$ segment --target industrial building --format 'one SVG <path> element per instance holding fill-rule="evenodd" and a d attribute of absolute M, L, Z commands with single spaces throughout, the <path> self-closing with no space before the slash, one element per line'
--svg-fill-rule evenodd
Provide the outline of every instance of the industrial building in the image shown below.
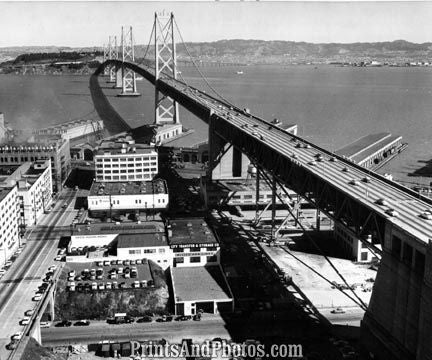
<path fill-rule="evenodd" d="M 214 314 L 220 312 L 232 312 L 234 308 L 233 296 L 228 284 L 220 267 L 221 266 L 217 266 L 194 267 L 172 267 L 170 271 L 173 287 L 173 291 L 175 311 L 175 315 L 193 315 L 202 312 Z"/>
<path fill-rule="evenodd" d="M 135 144 L 135 142 L 130 136 L 124 141 L 105 141 L 96 149 L 94 158 L 95 162 L 96 178 L 97 181 L 111 182 L 128 181 L 145 181 L 152 180 L 158 172 L 158 154 L 154 146 L 139 144 Z"/>
<path fill-rule="evenodd" d="M 0 176 L 0 187 L 8 187 L 17 186 L 18 194 L 17 200 L 19 207 L 19 225 L 22 230 L 27 226 L 35 225 L 43 214 L 50 208 L 52 200 L 52 182 L 51 165 L 49 160 L 36 160 L 34 163 L 27 162 L 19 166 L 9 176 Z"/>
<path fill-rule="evenodd" d="M 17 206 L 18 194 L 17 185 L 12 186 L 0 188 L 0 208 L 1 212 L 0 221 L 0 266 L 3 266 L 13 254 L 18 247 L 20 239 L 18 223 L 19 213 L 19 209 Z"/>
<path fill-rule="evenodd" d="M 165 180 L 157 179 L 157 180 L 137 182 L 93 182 L 87 198 L 89 214 L 93 217 L 108 217 L 112 218 L 113 216 L 131 214 L 139 214 L 140 212 L 153 213 L 157 211 L 168 209 L 169 199 L 168 189 Z"/>
<path fill-rule="evenodd" d="M 104 128 L 103 120 L 82 119 L 80 120 L 76 120 L 56 125 L 53 125 L 45 128 L 34 130 L 33 134 L 39 138 L 52 138 L 59 137 L 70 141 L 71 145 L 91 135 L 99 134 L 102 135 Z"/>
<path fill-rule="evenodd" d="M 335 154 L 346 158 L 357 164 L 372 170 L 376 170 L 382 166 L 406 148 L 407 144 L 402 142 L 402 136 L 393 135 L 387 132 L 382 133 L 372 134 L 364 136 L 350 144 L 340 149 L 335 151 Z"/>
<path fill-rule="evenodd" d="M 33 143 L 11 143 L 0 145 L 0 166 L 22 165 L 25 162 L 32 162 L 39 160 L 49 159 L 51 163 L 51 168 L 53 189 L 56 193 L 60 190 L 70 171 L 70 157 L 69 140 L 65 139 L 57 139 L 49 142 Z"/>
<path fill-rule="evenodd" d="M 348 258 L 353 260 L 357 262 L 363 262 L 367 263 L 377 259 L 376 254 L 363 242 L 355 235 L 355 233 L 345 226 L 335 221 L 334 226 L 334 237 L 335 237 L 337 246 L 343 251 Z M 381 244 L 374 244 L 377 248 L 381 249 Z"/>
<path fill-rule="evenodd" d="M 190 218 L 188 219 L 176 219 L 169 222 L 168 226 L 169 243 L 174 255 L 173 264 L 174 267 L 188 267 L 195 266 L 216 265 L 220 264 L 220 247 L 219 242 L 214 233 L 203 219 L 199 218 Z"/>
<path fill-rule="evenodd" d="M 68 247 L 66 261 L 71 262 L 92 262 L 98 260 L 128 260 L 145 259 L 152 260 L 164 269 L 172 265 L 172 252 L 169 246 L 164 225 L 160 222 L 147 222 L 143 223 L 115 223 L 81 224 L 74 227 Z"/>

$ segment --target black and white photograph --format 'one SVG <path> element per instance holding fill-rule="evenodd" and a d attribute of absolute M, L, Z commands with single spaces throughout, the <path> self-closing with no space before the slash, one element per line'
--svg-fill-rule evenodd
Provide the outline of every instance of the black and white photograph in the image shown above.
<path fill-rule="evenodd" d="M 178 359 L 183 360 L 432 360 L 432 1 L 200 1 L 6 1 L 0 0 L 0 360 Z"/>

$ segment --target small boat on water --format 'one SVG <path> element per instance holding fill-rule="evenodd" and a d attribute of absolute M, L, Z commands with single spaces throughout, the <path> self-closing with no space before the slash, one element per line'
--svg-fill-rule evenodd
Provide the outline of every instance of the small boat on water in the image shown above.
<path fill-rule="evenodd" d="M 242 75 L 243 73 L 243 71 L 237 71 L 237 73 L 236 71 L 237 75 Z"/>

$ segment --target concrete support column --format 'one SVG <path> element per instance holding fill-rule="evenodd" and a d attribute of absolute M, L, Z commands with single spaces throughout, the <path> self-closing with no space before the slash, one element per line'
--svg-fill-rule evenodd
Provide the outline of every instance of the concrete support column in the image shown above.
<path fill-rule="evenodd" d="M 40 317 L 38 316 L 34 324 L 32 333 L 29 335 L 33 338 L 41 345 L 42 345 L 41 335 L 40 322 Z"/>
<path fill-rule="evenodd" d="M 119 89 L 123 87 L 123 74 L 124 70 L 122 66 L 118 66 L 120 67 L 116 67 L 115 72 L 115 88 L 119 88 Z"/>
<path fill-rule="evenodd" d="M 49 303 L 50 309 L 50 315 L 51 321 L 54 321 L 55 319 L 55 305 L 54 307 L 55 301 L 55 293 L 53 290 L 50 295 Z"/>
<path fill-rule="evenodd" d="M 320 231 L 320 213 L 319 209 L 316 209 L 316 230 L 319 231 Z"/>

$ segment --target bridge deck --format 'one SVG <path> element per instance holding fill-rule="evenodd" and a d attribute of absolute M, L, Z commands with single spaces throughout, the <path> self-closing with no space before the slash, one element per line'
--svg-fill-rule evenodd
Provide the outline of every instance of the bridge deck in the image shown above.
<path fill-rule="evenodd" d="M 376 213 L 402 231 L 409 234 L 418 241 L 419 248 L 423 248 L 432 236 L 432 220 L 425 220 L 419 216 L 426 210 L 432 208 L 432 201 L 420 196 L 412 190 L 405 187 L 353 163 L 297 136 L 288 133 L 264 120 L 246 113 L 236 107 L 212 97 L 169 76 L 165 76 L 158 80 L 158 86 L 166 95 L 170 96 L 203 120 L 208 121 L 212 113 L 227 127 L 237 129 L 247 141 L 264 146 L 276 155 L 281 156 L 306 170 L 310 173 L 335 187 L 342 193 Z M 152 68 L 142 68 L 134 64 L 125 63 L 125 65 L 142 75 L 155 85 L 155 77 Z M 398 211 L 399 216 L 389 216 L 386 212 L 389 208 Z M 389 203 L 385 206 L 379 205 L 375 202 L 382 197 Z M 317 154 L 321 154 L 323 161 L 319 162 L 315 161 Z M 357 185 L 349 184 L 353 179 L 358 180 Z M 368 183 L 362 181 L 366 176 L 371 179 Z M 333 156 L 338 161 L 329 161 Z M 104 64 L 117 62 L 111 60 Z M 307 146 L 299 147 L 299 143 Z M 345 167 L 349 171 L 342 171 Z"/>

